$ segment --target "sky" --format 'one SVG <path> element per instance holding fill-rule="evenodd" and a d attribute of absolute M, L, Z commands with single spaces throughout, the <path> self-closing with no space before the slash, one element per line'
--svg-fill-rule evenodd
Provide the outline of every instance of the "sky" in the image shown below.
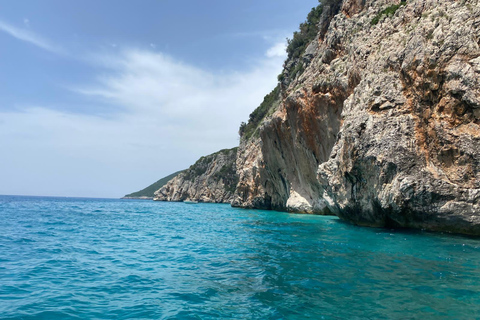
<path fill-rule="evenodd" d="M 88 0 L 76 1 L 54 0 L 0 0 L 0 194 L 117 198 L 140 189 L 173 172 L 187 168 L 201 156 L 239 145 L 238 127 L 276 85 L 285 57 L 285 42 L 305 19 L 310 9 L 319 3 L 315 0 L 176 1 L 170 0 Z"/>

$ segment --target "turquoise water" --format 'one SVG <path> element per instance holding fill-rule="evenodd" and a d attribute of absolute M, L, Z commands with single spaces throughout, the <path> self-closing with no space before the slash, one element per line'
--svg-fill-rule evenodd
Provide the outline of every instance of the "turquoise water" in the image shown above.
<path fill-rule="evenodd" d="M 335 218 L 262 211 L 234 209 L 227 205 L 168 203 L 145 201 L 19 197 L 0 197 L 0 319 L 472 319 L 480 317 L 480 240 L 465 237 L 419 232 L 363 228 L 348 225 Z"/>

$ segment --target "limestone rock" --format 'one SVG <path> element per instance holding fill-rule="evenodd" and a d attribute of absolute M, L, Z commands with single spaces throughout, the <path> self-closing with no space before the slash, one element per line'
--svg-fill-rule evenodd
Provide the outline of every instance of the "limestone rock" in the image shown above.
<path fill-rule="evenodd" d="M 201 202 L 226 203 L 230 203 L 233 197 L 233 193 L 238 182 L 238 176 L 236 172 L 236 160 L 237 148 L 222 150 L 216 153 L 201 158 L 193 165 L 188 169 L 182 172 L 157 191 L 155 193 L 154 200 L 159 201 L 177 201 L 193 200 Z"/>
<path fill-rule="evenodd" d="M 237 162 L 239 181 L 233 201 L 234 206 L 336 215 L 355 224 L 370 226 L 409 227 L 480 235 L 480 6 L 478 0 L 451 1 L 437 0 L 412 0 L 401 6 L 391 15 L 382 15 L 383 10 L 400 2 L 391 0 L 344 0 L 340 7 L 333 5 L 324 11 L 315 45 L 308 46 L 306 69 L 302 73 L 282 84 L 281 100 L 275 112 L 264 119 L 257 137 L 241 142 Z M 287 61 L 284 66 L 295 65 L 293 61 Z"/>

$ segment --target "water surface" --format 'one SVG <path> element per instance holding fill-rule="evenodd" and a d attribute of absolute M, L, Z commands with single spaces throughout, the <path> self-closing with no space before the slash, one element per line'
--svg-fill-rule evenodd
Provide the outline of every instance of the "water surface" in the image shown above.
<path fill-rule="evenodd" d="M 480 317 L 480 240 L 452 235 L 355 227 L 344 223 L 336 218 L 262 211 L 235 209 L 227 205 L 170 203 L 145 201 L 0 196 L 0 319 L 474 319 Z"/>

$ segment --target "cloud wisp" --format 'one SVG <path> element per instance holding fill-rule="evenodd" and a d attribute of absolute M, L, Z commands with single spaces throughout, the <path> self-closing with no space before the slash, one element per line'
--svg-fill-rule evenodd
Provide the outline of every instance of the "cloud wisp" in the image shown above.
<path fill-rule="evenodd" d="M 0 30 L 17 39 L 31 44 L 36 46 L 47 51 L 57 54 L 66 54 L 65 50 L 61 47 L 54 44 L 40 36 L 34 33 L 29 30 L 16 27 L 4 21 L 0 20 Z M 30 22 L 28 19 L 25 19 L 24 24 L 28 27 Z"/>
<path fill-rule="evenodd" d="M 280 57 L 280 58 L 284 59 L 286 56 L 286 50 L 287 46 L 285 42 L 280 42 L 278 43 L 269 49 L 267 51 L 265 55 L 270 58 Z"/>
<path fill-rule="evenodd" d="M 20 113 L 0 113 L 0 148 L 11 151 L 0 160 L 0 168 L 8 168 L 8 172 L 0 169 L 0 175 L 10 178 L 15 183 L 14 175 L 20 175 L 30 180 L 18 182 L 20 188 L 42 185 L 42 181 L 51 181 L 47 184 L 51 190 L 43 190 L 44 194 L 117 197 L 143 187 L 164 175 L 187 167 L 200 156 L 225 148 L 233 147 L 238 144 L 238 127 L 260 103 L 265 95 L 275 86 L 284 58 L 280 53 L 280 44 L 253 63 L 247 71 L 212 72 L 184 63 L 164 54 L 148 50 L 130 49 L 97 57 L 92 63 L 98 67 L 97 77 L 90 82 L 71 89 L 91 103 L 109 104 L 111 111 L 107 117 L 90 114 L 76 114 L 35 106 L 25 109 Z M 59 193 L 60 184 L 70 186 Z"/>

